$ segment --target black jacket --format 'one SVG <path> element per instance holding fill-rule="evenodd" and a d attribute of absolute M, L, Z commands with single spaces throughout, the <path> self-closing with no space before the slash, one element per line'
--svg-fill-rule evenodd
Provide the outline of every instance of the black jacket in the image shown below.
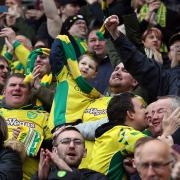
<path fill-rule="evenodd" d="M 177 67 L 169 69 L 164 69 L 163 66 L 156 62 L 155 60 L 147 58 L 146 55 L 142 54 L 123 34 L 120 34 L 119 38 L 114 41 L 115 47 L 116 47 L 118 52 L 119 52 L 125 67 L 140 84 L 143 87 L 149 92 L 150 97 L 150 101 L 154 101 L 155 100 L 157 96 L 171 95 L 175 95 L 180 96 L 180 66 L 178 65 Z"/>
<path fill-rule="evenodd" d="M 1 147 L 0 150 L 0 180 L 22 180 L 22 164 L 21 159 L 18 153 L 8 148 Z"/>
<path fill-rule="evenodd" d="M 71 172 L 70 172 L 63 170 L 59 170 L 56 168 L 52 168 L 49 173 L 48 178 L 47 180 L 60 180 L 58 179 L 67 180 L 108 180 L 108 178 L 104 175 L 98 172 L 92 170 L 86 169 L 75 169 Z M 36 174 L 30 179 L 33 180 L 38 180 L 38 175 Z"/>

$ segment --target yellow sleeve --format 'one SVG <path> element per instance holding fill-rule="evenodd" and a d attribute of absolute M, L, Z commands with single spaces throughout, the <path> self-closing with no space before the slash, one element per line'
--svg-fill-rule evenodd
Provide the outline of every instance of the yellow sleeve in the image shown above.
<path fill-rule="evenodd" d="M 135 145 L 136 141 L 143 137 L 147 136 L 145 135 L 141 132 L 136 130 L 130 129 L 126 129 L 128 130 L 123 131 L 120 135 L 124 137 L 122 142 L 125 146 L 125 151 L 129 154 L 134 153 Z"/>
<path fill-rule="evenodd" d="M 18 59 L 22 64 L 24 67 L 24 69 L 27 65 L 28 55 L 29 57 L 30 51 L 26 48 L 24 48 L 26 47 L 22 45 L 19 41 L 15 41 L 15 43 L 13 45 L 15 54 Z"/>

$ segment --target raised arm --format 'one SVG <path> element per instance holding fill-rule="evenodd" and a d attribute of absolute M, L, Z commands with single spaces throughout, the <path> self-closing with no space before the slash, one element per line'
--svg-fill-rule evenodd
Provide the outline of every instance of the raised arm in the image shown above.
<path fill-rule="evenodd" d="M 49 35 L 53 38 L 57 38 L 55 37 L 60 33 L 62 26 L 62 20 L 60 16 L 59 15 L 58 10 L 54 1 L 55 0 L 42 0 L 45 14 L 47 18 L 47 27 Z"/>
<path fill-rule="evenodd" d="M 167 89 L 168 87 L 167 83 L 164 83 L 167 78 L 167 75 L 165 71 L 163 71 L 162 66 L 159 64 L 153 59 L 149 59 L 134 46 L 117 28 L 119 21 L 117 16 L 113 15 L 112 15 L 105 20 L 105 24 L 106 28 L 109 32 L 114 40 L 114 42 L 115 46 L 118 51 L 123 62 L 125 67 L 140 84 L 143 87 L 149 91 L 147 92 L 151 92 L 150 97 L 151 101 L 155 100 L 158 95 L 162 95 L 161 93 L 161 89 Z"/>

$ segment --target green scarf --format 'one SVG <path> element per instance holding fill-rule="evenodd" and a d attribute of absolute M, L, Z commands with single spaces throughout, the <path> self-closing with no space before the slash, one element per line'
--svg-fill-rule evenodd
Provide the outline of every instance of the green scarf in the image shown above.
<path fill-rule="evenodd" d="M 165 5 L 163 4 L 165 3 L 161 3 L 161 4 L 156 14 L 157 16 L 157 24 L 158 24 L 162 27 L 166 27 L 166 16 L 167 10 Z M 140 11 L 140 15 L 139 20 L 142 21 L 145 17 L 149 11 L 149 8 L 147 4 L 143 5 L 143 6 Z"/>

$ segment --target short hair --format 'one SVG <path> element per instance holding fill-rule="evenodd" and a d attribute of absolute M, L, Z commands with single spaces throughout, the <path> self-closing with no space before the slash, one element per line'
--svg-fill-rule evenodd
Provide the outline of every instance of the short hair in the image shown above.
<path fill-rule="evenodd" d="M 90 29 L 89 30 L 87 36 L 89 38 L 90 33 L 94 31 L 97 31 L 98 32 L 100 28 L 100 25 L 99 27 L 97 26 L 96 26 Z"/>
<path fill-rule="evenodd" d="M 1 148 L 4 144 L 4 141 L 7 140 L 8 136 L 8 131 L 7 124 L 5 120 L 1 115 L 0 118 L 0 146 Z"/>
<path fill-rule="evenodd" d="M 80 56 L 78 60 L 80 61 L 86 56 L 90 57 L 90 59 L 94 61 L 96 64 L 96 71 L 98 71 L 99 63 L 100 61 L 95 52 L 91 53 L 92 52 L 88 52 L 84 53 L 84 54 Z"/>
<path fill-rule="evenodd" d="M 109 121 L 113 122 L 117 122 L 123 125 L 124 124 L 126 119 L 127 111 L 131 111 L 134 112 L 134 106 L 132 100 L 132 98 L 137 97 L 133 94 L 128 92 L 120 94 L 114 96 L 110 101 L 107 108 L 107 114 Z"/>
<path fill-rule="evenodd" d="M 173 112 L 176 108 L 180 107 L 180 97 L 179 96 L 171 95 L 167 95 L 165 96 L 160 96 L 159 95 L 158 100 L 161 99 L 170 99 L 171 101 L 171 108 Z"/>
<path fill-rule="evenodd" d="M 23 79 L 25 78 L 25 75 L 21 73 L 12 73 L 14 74 L 10 74 L 7 78 L 5 83 L 4 88 L 5 89 L 8 83 L 10 78 L 15 77 Z M 31 87 L 30 83 L 28 83 L 28 84 L 28 88 L 30 91 Z"/>
<path fill-rule="evenodd" d="M 162 34 L 161 30 L 155 27 L 150 27 L 152 28 L 148 28 L 143 34 L 141 39 L 142 39 L 144 42 L 148 34 L 155 33 L 155 34 L 158 38 L 158 39 L 162 41 Z"/>
<path fill-rule="evenodd" d="M 84 138 L 80 131 L 75 127 L 73 126 L 68 126 L 66 127 L 55 136 L 53 138 L 52 144 L 54 147 L 57 146 L 57 142 L 58 136 L 62 133 L 66 131 L 74 131 L 78 132 L 82 137 L 84 142 Z M 84 145 L 85 147 L 85 144 Z"/>

